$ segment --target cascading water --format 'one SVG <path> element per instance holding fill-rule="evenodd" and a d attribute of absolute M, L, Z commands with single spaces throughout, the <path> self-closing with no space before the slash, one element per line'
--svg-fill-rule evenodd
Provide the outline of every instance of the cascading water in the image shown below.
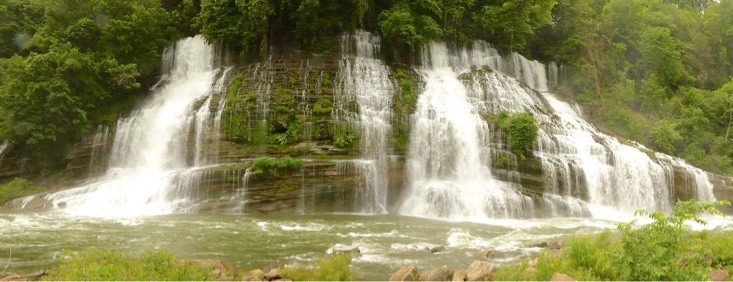
<path fill-rule="evenodd" d="M 394 90 L 392 82 L 389 78 L 390 73 L 389 69 L 382 61 L 377 58 L 380 47 L 380 42 L 379 38 L 366 31 L 356 31 L 353 35 L 349 34 L 342 36 L 341 47 L 344 55 L 339 66 L 339 76 L 341 95 L 335 98 L 345 101 L 356 101 L 359 106 L 359 115 L 355 122 L 359 123 L 362 160 L 355 163 L 365 176 L 366 183 L 357 192 L 357 205 L 360 212 L 369 213 L 385 213 L 387 205 L 387 189 L 389 185 L 387 175 L 387 140 L 392 128 L 390 124 L 392 97 Z"/>
<path fill-rule="evenodd" d="M 504 110 L 513 113 L 528 111 L 533 115 L 540 128 L 533 155 L 540 160 L 548 188 L 544 192 L 541 200 L 554 216 L 562 215 L 581 216 L 588 207 L 603 206 L 630 212 L 640 209 L 655 210 L 670 210 L 673 202 L 673 181 L 670 177 L 671 166 L 679 167 L 687 171 L 694 179 L 700 200 L 712 200 L 711 185 L 705 173 L 677 159 L 657 153 L 657 157 L 651 158 L 650 151 L 637 144 L 631 145 L 623 144 L 616 139 L 600 132 L 582 118 L 580 111 L 547 92 L 548 84 L 545 66 L 535 61 L 530 61 L 517 54 L 512 54 L 508 59 L 501 57 L 497 51 L 484 42 L 478 41 L 469 48 L 462 48 L 449 54 L 451 65 L 463 67 L 463 73 L 451 74 L 452 79 L 461 78 L 463 85 L 454 85 L 450 89 L 458 89 L 465 85 L 467 98 L 478 108 L 470 110 L 493 116 Z M 558 69 L 552 65 L 549 69 L 552 76 L 549 83 L 558 85 Z M 472 147 L 463 146 L 462 152 L 467 150 L 474 155 L 487 154 Z M 429 85 L 448 79 L 427 76 L 425 81 Z M 447 139 L 431 143 L 437 149 L 452 148 L 442 144 Z M 479 209 L 487 204 L 478 203 L 473 209 Z M 516 79 L 509 77 L 502 73 L 513 75 Z M 429 165 L 437 166 L 446 162 Z M 434 110 L 428 114 L 436 115 Z M 661 161 L 667 159 L 675 161 Z"/>
<path fill-rule="evenodd" d="M 6 140 L 1 144 L 0 145 L 0 164 L 1 164 L 7 149 L 9 148 L 9 144 L 11 144 Z"/>
<path fill-rule="evenodd" d="M 533 215 L 533 205 L 531 199 L 514 191 L 514 185 L 496 180 L 491 174 L 490 163 L 490 151 L 487 146 L 490 134 L 488 125 L 480 116 L 477 108 L 471 103 L 465 86 L 458 78 L 459 74 L 468 70 L 469 64 L 463 64 L 451 57 L 445 44 L 433 42 L 423 56 L 424 67 L 418 70 L 426 84 L 423 92 L 418 99 L 411 130 L 410 150 L 407 164 L 409 184 L 406 193 L 406 197 L 400 208 L 401 213 L 410 215 L 467 220 L 484 220 L 490 218 L 527 217 Z"/>
<path fill-rule="evenodd" d="M 196 170 L 191 168 L 189 162 L 189 133 L 193 127 L 194 131 L 203 130 L 204 126 L 198 126 L 196 120 L 208 117 L 209 104 L 215 77 L 219 71 L 215 66 L 217 55 L 213 47 L 207 44 L 201 36 L 180 40 L 174 47 L 165 51 L 163 64 L 166 74 L 163 81 L 147 103 L 129 117 L 118 120 L 107 173 L 100 181 L 81 187 L 51 194 L 45 197 L 55 203 L 66 202 L 66 211 L 75 214 L 110 217 L 163 214 L 186 210 L 192 204 L 187 202 L 190 191 L 188 183 L 196 180 Z M 203 162 L 197 151 L 193 152 L 196 164 Z M 204 106 L 197 111 L 195 107 L 198 101 L 204 100 Z M 195 151 L 202 150 L 200 143 L 195 141 Z"/>

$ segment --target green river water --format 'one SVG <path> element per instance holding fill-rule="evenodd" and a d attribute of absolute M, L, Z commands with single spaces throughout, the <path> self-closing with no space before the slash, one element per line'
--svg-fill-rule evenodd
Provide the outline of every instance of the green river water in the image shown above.
<path fill-rule="evenodd" d="M 201 258 L 220 259 L 233 264 L 240 273 L 261 267 L 278 258 L 289 265 L 306 265 L 334 250 L 343 250 L 358 247 L 363 256 L 353 260 L 352 269 L 357 278 L 363 280 L 385 280 L 397 269 L 407 263 L 416 263 L 419 269 L 425 270 L 446 264 L 456 269 L 467 266 L 479 251 L 493 249 L 501 254 L 492 261 L 500 263 L 535 254 L 541 250 L 531 244 L 565 239 L 571 235 L 596 233 L 616 226 L 615 222 L 595 219 L 573 218 L 561 218 L 526 220 L 498 220 L 494 222 L 478 223 L 451 222 L 393 215 L 326 214 L 262 216 L 215 214 L 190 214 L 144 217 L 128 219 L 103 219 L 84 217 L 73 217 L 57 213 L 19 213 L 6 211 L 0 214 L 0 270 L 7 267 L 6 272 L 22 273 L 51 267 L 58 263 L 63 250 L 79 251 L 89 248 L 114 249 L 136 254 L 153 249 L 164 249 L 181 258 Z M 719 229 L 731 229 L 730 220 L 724 219 L 722 223 L 712 227 Z M 433 254 L 427 250 L 436 246 L 445 246 L 445 251 Z"/>

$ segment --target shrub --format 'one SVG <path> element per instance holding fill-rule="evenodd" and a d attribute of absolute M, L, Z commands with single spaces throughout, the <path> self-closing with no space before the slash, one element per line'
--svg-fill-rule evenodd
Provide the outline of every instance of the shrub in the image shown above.
<path fill-rule="evenodd" d="M 288 157 L 284 157 L 279 160 L 271 157 L 261 157 L 254 160 L 255 173 L 277 174 L 283 172 L 292 172 L 300 170 L 302 166 L 302 161 Z"/>
<path fill-rule="evenodd" d="M 332 101 L 328 99 L 320 99 L 314 104 L 313 109 L 313 113 L 317 115 L 327 115 L 331 113 L 332 109 Z"/>
<path fill-rule="evenodd" d="M 208 271 L 198 266 L 185 264 L 177 264 L 174 257 L 168 253 L 160 251 L 150 251 L 143 254 L 138 258 L 116 251 L 91 249 L 75 254 L 65 251 L 64 256 L 70 258 L 61 262 L 61 264 L 52 270 L 50 275 L 44 278 L 48 280 L 74 280 L 79 281 L 86 280 L 166 280 L 170 281 L 193 280 L 215 280 L 216 278 L 209 275 Z"/>
<path fill-rule="evenodd" d="M 516 154 L 521 158 L 524 158 L 524 154 L 527 150 L 531 149 L 533 144 L 537 139 L 539 127 L 535 123 L 534 119 L 530 114 L 525 112 L 509 115 L 506 111 L 502 111 L 497 117 L 496 123 L 500 128 L 506 132 L 506 138 L 507 144 L 512 152 Z"/>
<path fill-rule="evenodd" d="M 731 233 L 719 233 L 695 232 L 687 231 L 682 225 L 689 220 L 705 223 L 695 215 L 706 212 L 719 214 L 715 207 L 729 202 L 703 203 L 689 201 L 679 202 L 671 215 L 666 215 L 660 212 L 650 213 L 638 212 L 652 218 L 654 222 L 634 229 L 634 222 L 619 225 L 620 240 L 611 240 L 609 232 L 593 237 L 577 237 L 570 240 L 562 253 L 558 255 L 547 252 L 541 253 L 533 270 L 526 261 L 512 265 L 499 267 L 494 280 L 549 280 L 555 272 L 563 273 L 579 280 L 707 280 L 710 268 L 722 268 L 733 265 L 733 237 Z"/>
<path fill-rule="evenodd" d="M 43 190 L 43 188 L 38 186 L 31 185 L 28 180 L 21 178 L 16 178 L 8 183 L 0 186 L 0 204 L 4 203 L 12 199 L 26 196 L 37 193 Z"/>
<path fill-rule="evenodd" d="M 350 268 L 351 258 L 349 255 L 341 254 L 336 254 L 327 259 L 322 259 L 316 262 L 314 268 L 286 268 L 281 271 L 281 276 L 284 278 L 291 279 L 294 281 L 349 281 L 353 279 Z"/>

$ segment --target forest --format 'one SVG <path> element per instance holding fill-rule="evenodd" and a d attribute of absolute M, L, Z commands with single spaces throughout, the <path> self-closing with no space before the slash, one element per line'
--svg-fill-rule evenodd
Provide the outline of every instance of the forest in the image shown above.
<path fill-rule="evenodd" d="M 602 130 L 662 152 L 681 157 L 708 171 L 729 174 L 733 171 L 733 0 L 397 0 L 141 0 L 119 1 L 91 0 L 5 0 L 0 5 L 0 139 L 8 140 L 42 169 L 53 170 L 62 162 L 63 149 L 77 141 L 97 124 L 112 124 L 155 84 L 160 74 L 160 59 L 165 47 L 180 38 L 201 33 L 209 41 L 237 54 L 243 62 L 267 56 L 268 46 L 284 44 L 317 53 L 336 52 L 334 36 L 357 29 L 379 33 L 384 41 L 384 53 L 388 64 L 418 64 L 420 49 L 432 40 L 443 40 L 459 46 L 481 38 L 505 52 L 517 52 L 536 60 L 561 64 L 566 71 L 566 81 L 558 94 L 582 104 L 586 113 Z"/>

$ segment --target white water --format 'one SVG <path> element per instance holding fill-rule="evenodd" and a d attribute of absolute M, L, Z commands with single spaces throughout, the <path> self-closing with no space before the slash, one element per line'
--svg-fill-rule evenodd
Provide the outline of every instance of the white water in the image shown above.
<path fill-rule="evenodd" d="M 389 79 L 390 70 L 381 60 L 377 59 L 380 47 L 380 39 L 365 31 L 357 31 L 352 35 L 348 34 L 341 37 L 341 47 L 344 54 L 339 66 L 339 78 L 342 97 L 335 97 L 347 101 L 356 101 L 359 106 L 359 115 L 357 120 L 360 130 L 361 155 L 364 161 L 357 162 L 357 166 L 365 176 L 366 184 L 357 191 L 357 205 L 362 213 L 387 213 L 387 189 L 389 185 L 387 175 L 387 140 L 392 128 L 390 124 L 392 99 L 394 92 L 393 82 Z"/>
<path fill-rule="evenodd" d="M 11 144 L 6 140 L 1 144 L 0 145 L 0 164 L 1 164 L 7 149 L 9 148 L 9 144 Z"/>
<path fill-rule="evenodd" d="M 496 115 L 503 110 L 513 113 L 528 111 L 533 115 L 540 128 L 538 140 L 535 144 L 534 155 L 540 159 L 548 188 L 540 200 L 551 216 L 581 216 L 589 213 L 595 217 L 607 218 L 616 213 L 631 213 L 639 209 L 654 210 L 670 210 L 673 203 L 673 167 L 681 168 L 690 175 L 690 184 L 697 189 L 697 198 L 706 201 L 713 200 L 712 187 L 705 172 L 674 158 L 658 153 L 651 159 L 652 152 L 637 144 L 627 145 L 601 132 L 584 120 L 580 111 L 545 91 L 549 90 L 546 67 L 535 61 L 530 61 L 515 53 L 504 59 L 485 42 L 476 42 L 472 47 L 448 51 L 444 44 L 434 42 L 423 60 L 430 63 L 430 67 L 419 70 L 426 84 L 424 93 L 420 96 L 412 130 L 410 158 L 408 162 L 409 190 L 400 211 L 408 214 L 461 220 L 465 218 L 483 220 L 495 217 L 526 217 L 533 216 L 532 203 L 512 191 L 516 184 L 499 182 L 491 177 L 488 159 L 492 149 L 503 150 L 503 145 L 487 147 L 499 132 L 490 132 L 488 125 L 478 114 Z M 550 67 L 551 83 L 558 84 L 556 67 Z M 495 212 L 507 210 L 508 202 L 512 212 Z M 503 199 L 498 202 L 486 199 Z"/>
<path fill-rule="evenodd" d="M 411 130 L 410 149 L 407 166 L 408 174 L 408 185 L 405 199 L 400 208 L 400 213 L 418 216 L 465 220 L 484 220 L 490 218 L 529 217 L 533 215 L 533 205 L 531 199 L 514 191 L 514 185 L 495 180 L 490 171 L 490 151 L 488 146 L 490 134 L 488 125 L 479 115 L 478 109 L 471 103 L 465 86 L 458 78 L 459 73 L 466 70 L 454 67 L 456 62 L 449 57 L 449 52 L 445 44 L 433 43 L 423 56 L 424 67 L 418 70 L 426 84 L 423 92 L 418 99 Z"/>
<path fill-rule="evenodd" d="M 202 164 L 202 157 L 198 154 L 202 149 L 200 137 L 206 126 L 214 79 L 219 70 L 215 66 L 217 55 L 213 47 L 207 44 L 200 36 L 180 40 L 174 47 L 166 50 L 163 59 L 167 80 L 157 87 L 150 100 L 140 109 L 127 118 L 120 119 L 117 124 L 108 172 L 100 181 L 80 187 L 51 194 L 45 197 L 55 203 L 66 202 L 65 211 L 74 214 L 109 217 L 164 214 L 187 209 L 192 203 L 188 202 L 190 183 L 196 179 L 196 169 L 189 166 L 189 133 L 193 127 L 195 134 L 194 163 Z M 198 111 L 194 108 L 197 102 L 204 100 L 204 104 Z"/>

